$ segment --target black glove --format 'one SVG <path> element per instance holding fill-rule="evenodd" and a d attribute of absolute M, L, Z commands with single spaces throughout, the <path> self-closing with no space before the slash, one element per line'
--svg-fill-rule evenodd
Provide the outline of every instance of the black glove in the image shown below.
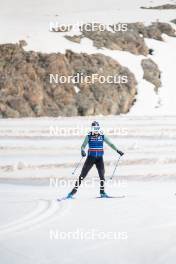
<path fill-rule="evenodd" d="M 124 154 L 122 151 L 118 150 L 117 149 L 117 153 L 121 156 L 125 155 Z"/>
<path fill-rule="evenodd" d="M 85 157 L 86 155 L 86 153 L 82 148 L 81 153 L 82 157 Z"/>

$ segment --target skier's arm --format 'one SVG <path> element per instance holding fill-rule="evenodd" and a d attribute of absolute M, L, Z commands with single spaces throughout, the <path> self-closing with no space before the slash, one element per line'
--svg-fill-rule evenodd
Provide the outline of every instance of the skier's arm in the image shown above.
<path fill-rule="evenodd" d="M 104 141 L 114 150 L 120 155 L 123 156 L 124 154 L 122 151 L 118 150 L 114 144 L 110 141 L 108 137 L 104 135 Z"/>
<path fill-rule="evenodd" d="M 88 136 L 86 136 L 82 145 L 81 146 L 81 156 L 84 157 L 86 156 L 85 148 L 88 143 Z"/>
<path fill-rule="evenodd" d="M 104 139 L 105 143 L 107 143 L 113 150 L 117 151 L 118 150 L 114 144 L 112 143 L 108 137 L 104 135 Z"/>
<path fill-rule="evenodd" d="M 86 147 L 88 143 L 88 136 L 86 136 L 84 140 L 82 145 L 81 146 L 81 150 L 84 150 Z"/>

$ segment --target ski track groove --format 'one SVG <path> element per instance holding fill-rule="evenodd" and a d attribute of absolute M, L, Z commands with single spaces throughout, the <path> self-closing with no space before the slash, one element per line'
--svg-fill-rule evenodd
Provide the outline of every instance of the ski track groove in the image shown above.
<path fill-rule="evenodd" d="M 39 225 L 45 224 L 48 220 L 53 219 L 54 215 L 56 217 L 63 215 L 67 210 L 69 206 L 63 206 L 61 202 L 60 205 L 57 201 L 53 200 L 46 200 L 40 199 L 38 202 L 37 206 L 33 211 L 18 219 L 12 222 L 5 225 L 1 225 L 0 228 L 0 235 L 2 236 L 10 233 L 17 232 L 28 231 L 25 229 L 29 228 L 29 229 L 37 227 Z"/>

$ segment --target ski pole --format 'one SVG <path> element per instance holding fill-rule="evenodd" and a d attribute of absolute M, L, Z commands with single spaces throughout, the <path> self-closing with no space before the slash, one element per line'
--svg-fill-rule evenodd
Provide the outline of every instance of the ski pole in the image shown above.
<path fill-rule="evenodd" d="M 77 163 L 75 167 L 73 173 L 72 171 L 72 175 L 74 175 L 80 164 L 83 158 L 82 156 L 80 160 L 78 163 Z"/>
<path fill-rule="evenodd" d="M 119 156 L 119 157 L 116 164 L 113 172 L 111 177 L 109 178 L 112 180 L 114 176 L 116 170 L 118 166 L 121 156 Z"/>

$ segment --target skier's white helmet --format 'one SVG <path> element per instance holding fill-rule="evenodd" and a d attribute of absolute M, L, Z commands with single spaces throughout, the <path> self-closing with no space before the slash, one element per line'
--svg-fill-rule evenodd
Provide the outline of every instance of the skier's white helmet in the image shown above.
<path fill-rule="evenodd" d="M 100 131 L 100 126 L 98 122 L 97 121 L 93 121 L 91 125 L 91 131 L 94 133 L 99 133 Z"/>

